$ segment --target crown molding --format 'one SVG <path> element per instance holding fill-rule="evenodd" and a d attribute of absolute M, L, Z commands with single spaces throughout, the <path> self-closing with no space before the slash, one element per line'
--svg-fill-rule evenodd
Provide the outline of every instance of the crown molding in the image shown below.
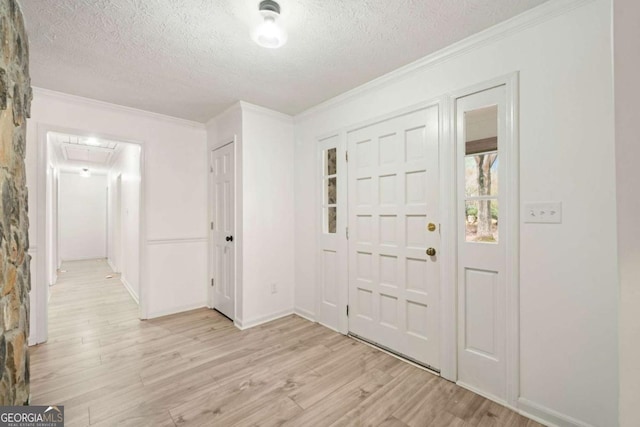
<path fill-rule="evenodd" d="M 240 112 L 249 111 L 266 116 L 292 124 L 294 121 L 294 117 L 278 111 L 254 104 L 244 101 L 238 101 L 206 122 L 205 127 L 209 128 L 213 124 L 221 117 L 232 112 L 239 110 Z"/>
<path fill-rule="evenodd" d="M 205 128 L 209 128 L 212 124 L 216 124 L 216 123 L 219 118 L 238 110 L 242 113 L 242 109 L 241 102 L 239 101 L 234 103 L 230 106 L 224 110 L 208 120 L 205 124 Z"/>
<path fill-rule="evenodd" d="M 396 82 L 405 76 L 417 71 L 433 67 L 438 64 L 477 48 L 487 45 L 561 15 L 596 0 L 549 0 L 541 5 L 522 13 L 482 31 L 390 72 L 310 108 L 294 116 L 295 123 L 302 122 L 314 114 L 345 103 L 369 91 L 380 88 Z"/>
<path fill-rule="evenodd" d="M 130 114 L 161 121 L 173 123 L 179 125 L 200 129 L 205 129 L 205 125 L 202 123 L 180 118 L 153 112 L 101 101 L 95 99 L 83 97 L 37 87 L 32 87 L 33 91 L 34 97 L 47 97 L 57 99 L 66 102 L 77 104 L 83 104 L 91 107 L 104 109 L 116 112 Z"/>
<path fill-rule="evenodd" d="M 239 101 L 239 104 L 243 111 L 250 111 L 267 116 L 289 123 L 293 123 L 294 117 L 268 108 L 257 105 L 244 101 Z"/>

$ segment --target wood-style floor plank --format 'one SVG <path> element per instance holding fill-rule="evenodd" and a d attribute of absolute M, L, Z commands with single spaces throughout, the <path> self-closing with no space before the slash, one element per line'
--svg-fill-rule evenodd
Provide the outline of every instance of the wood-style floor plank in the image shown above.
<path fill-rule="evenodd" d="M 31 348 L 31 388 L 33 404 L 65 404 L 66 426 L 381 426 L 389 427 L 450 426 L 470 427 L 499 426 L 535 427 L 540 425 L 456 385 L 368 346 L 294 315 L 243 331 L 237 330 L 229 320 L 212 310 L 200 309 L 146 321 L 138 321 L 138 307 L 103 259 L 64 263 L 57 285 L 53 286 L 49 312 L 49 342 Z"/>

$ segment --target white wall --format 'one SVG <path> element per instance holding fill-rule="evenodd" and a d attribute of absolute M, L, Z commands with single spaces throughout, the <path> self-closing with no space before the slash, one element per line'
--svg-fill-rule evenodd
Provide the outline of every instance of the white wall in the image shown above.
<path fill-rule="evenodd" d="M 244 267 L 243 278 L 243 325 L 249 325 L 292 312 L 294 296 L 294 148 L 293 122 L 290 116 L 242 103 L 243 133 L 243 263 Z M 276 284 L 277 294 L 271 291 L 271 284 Z"/>
<path fill-rule="evenodd" d="M 640 118 L 640 110 L 637 103 L 640 98 L 640 83 L 637 78 L 640 68 L 640 27 L 637 20 L 640 15 L 640 2 L 629 0 L 614 0 L 614 59 L 615 81 L 616 149 L 617 184 L 617 216 L 620 287 L 620 328 L 619 332 L 620 352 L 620 425 L 624 427 L 640 426 L 640 339 L 640 324 L 638 310 L 640 303 L 640 205 L 637 162 L 640 157 L 640 148 L 637 129 Z"/>
<path fill-rule="evenodd" d="M 243 327 L 247 327 L 293 312 L 294 278 L 294 203 L 293 180 L 294 144 L 292 117 L 244 102 L 240 102 L 208 123 L 208 143 L 210 150 L 236 139 L 236 219 L 236 281 L 237 285 L 236 300 L 236 322 Z M 277 292 L 271 293 L 271 284 L 276 284 Z"/>
<path fill-rule="evenodd" d="M 107 180 L 106 175 L 99 175 L 93 174 L 89 177 L 83 177 L 76 173 L 61 172 L 60 177 L 60 209 L 59 213 L 60 233 L 60 256 L 63 261 L 102 258 L 106 258 L 106 212 Z"/>
<path fill-rule="evenodd" d="M 522 223 L 520 236 L 521 300 L 521 360 L 520 407 L 556 423 L 613 426 L 617 424 L 618 384 L 616 254 L 615 221 L 613 115 L 611 52 L 610 0 L 583 1 L 576 9 L 576 2 L 564 1 L 549 2 L 531 13 L 538 17 L 520 26 L 517 19 L 501 26 L 509 31 L 490 30 L 486 40 L 476 45 L 466 42 L 459 44 L 457 54 L 445 57 L 440 53 L 424 60 L 422 66 L 415 65 L 296 117 L 295 198 L 295 301 L 296 311 L 314 314 L 316 227 L 320 212 L 315 203 L 316 139 L 333 131 L 516 71 L 520 71 L 520 165 L 522 201 L 563 201 L 563 224 L 555 226 Z M 558 13 L 557 8 L 564 5 L 564 13 Z"/>
<path fill-rule="evenodd" d="M 132 294 L 135 300 L 139 301 L 139 247 L 140 226 L 139 222 L 140 206 L 140 188 L 141 184 L 140 165 L 141 146 L 132 144 L 121 144 L 121 149 L 108 174 L 109 198 L 109 215 L 110 229 L 109 261 L 121 275 L 121 280 Z"/>
<path fill-rule="evenodd" d="M 42 163 L 42 141 L 47 131 L 53 129 L 83 134 L 92 134 L 114 140 L 139 142 L 143 144 L 143 221 L 141 225 L 145 257 L 139 262 L 142 274 L 141 289 L 141 307 L 143 316 L 153 317 L 206 305 L 207 259 L 200 254 L 206 253 L 207 243 L 206 178 L 207 172 L 205 125 L 77 97 L 36 89 L 27 132 L 27 184 L 29 188 L 29 207 L 32 278 L 31 307 L 34 315 L 45 302 L 37 299 L 34 290 L 41 284 L 45 274 L 38 269 L 41 243 L 38 239 L 39 228 L 45 223 L 39 223 L 38 189 L 38 169 Z M 32 319 L 32 341 L 39 333 L 36 319 Z M 178 279 L 162 273 L 169 268 L 181 273 Z M 173 297 L 178 292 L 180 299 Z"/>

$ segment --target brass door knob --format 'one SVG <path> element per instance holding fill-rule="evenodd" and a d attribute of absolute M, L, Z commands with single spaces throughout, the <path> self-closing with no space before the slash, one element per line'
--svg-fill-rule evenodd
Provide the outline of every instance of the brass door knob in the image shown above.
<path fill-rule="evenodd" d="M 430 256 L 434 256 L 436 255 L 436 251 L 435 249 L 431 247 L 426 250 L 426 254 Z"/>

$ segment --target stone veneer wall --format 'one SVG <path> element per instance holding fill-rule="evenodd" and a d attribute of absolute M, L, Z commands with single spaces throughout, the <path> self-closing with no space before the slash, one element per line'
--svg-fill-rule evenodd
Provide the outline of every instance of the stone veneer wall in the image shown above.
<path fill-rule="evenodd" d="M 28 246 L 27 192 L 25 170 L 25 147 L 26 119 L 29 115 L 30 104 L 32 96 L 28 66 L 28 43 L 21 11 L 16 0 L 0 0 L 0 41 L 1 45 L 0 64 L 0 342 L 0 405 L 27 405 L 29 398 L 29 363 L 27 339 L 29 332 L 29 303 L 30 277 Z"/>

